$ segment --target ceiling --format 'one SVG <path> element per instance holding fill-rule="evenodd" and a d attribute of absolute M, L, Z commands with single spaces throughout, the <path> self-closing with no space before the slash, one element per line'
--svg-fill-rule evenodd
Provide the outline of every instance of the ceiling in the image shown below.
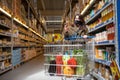
<path fill-rule="evenodd" d="M 38 0 L 38 7 L 41 11 L 41 15 L 46 16 L 58 16 L 59 14 L 59 16 L 63 14 L 65 4 L 65 0 Z"/>
<path fill-rule="evenodd" d="M 60 32 L 62 24 L 62 17 L 64 13 L 65 7 L 65 0 L 38 0 L 37 5 L 39 6 L 37 6 L 40 11 L 40 12 L 46 23 L 46 28 L 48 33 L 51 32 L 49 33 L 53 32 L 52 33 L 56 32 L 54 33 L 59 32 Z"/>

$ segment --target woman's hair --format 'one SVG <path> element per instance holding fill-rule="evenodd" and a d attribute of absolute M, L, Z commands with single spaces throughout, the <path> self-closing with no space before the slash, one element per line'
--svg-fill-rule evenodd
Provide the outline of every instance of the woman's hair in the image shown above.
<path fill-rule="evenodd" d="M 74 20 L 74 24 L 76 25 L 80 25 L 78 26 L 83 25 L 85 24 L 85 22 L 82 15 L 77 14 L 76 16 L 75 14 Z"/>

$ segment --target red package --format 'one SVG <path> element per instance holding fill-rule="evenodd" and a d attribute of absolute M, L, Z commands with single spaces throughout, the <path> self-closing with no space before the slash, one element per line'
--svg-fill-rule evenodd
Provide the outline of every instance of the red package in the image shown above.
<path fill-rule="evenodd" d="M 57 56 L 56 57 L 56 72 L 57 74 L 61 74 L 61 68 L 62 66 L 61 65 L 63 64 L 62 57 L 63 56 L 59 55 Z"/>
<path fill-rule="evenodd" d="M 68 60 L 67 63 L 68 65 L 72 65 L 74 66 L 69 66 L 74 69 L 75 69 L 77 64 L 77 62 L 75 58 L 72 58 Z"/>

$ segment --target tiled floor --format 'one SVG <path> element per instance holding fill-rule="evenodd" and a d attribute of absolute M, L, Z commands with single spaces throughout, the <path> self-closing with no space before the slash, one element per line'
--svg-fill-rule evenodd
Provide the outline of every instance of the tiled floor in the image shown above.
<path fill-rule="evenodd" d="M 61 80 L 61 78 L 59 77 L 50 77 L 45 75 L 44 73 L 44 69 L 43 62 L 44 64 L 44 59 L 43 55 L 40 55 L 40 56 L 26 63 L 19 67 L 14 70 L 12 70 L 2 75 L 0 75 L 0 80 Z"/>
<path fill-rule="evenodd" d="M 44 72 L 44 64 L 43 66 L 44 62 L 44 57 L 45 56 L 41 55 L 39 56 L 34 59 L 30 61 L 15 69 L 5 73 L 6 74 L 0 75 L 0 80 L 62 80 L 61 77 L 57 77 L 53 76 L 55 77 L 51 76 L 53 77 L 49 76 L 46 76 Z M 65 80 L 75 80 L 77 79 L 69 78 L 67 79 Z M 87 80 L 93 80 L 89 78 L 90 79 L 84 79 Z"/>

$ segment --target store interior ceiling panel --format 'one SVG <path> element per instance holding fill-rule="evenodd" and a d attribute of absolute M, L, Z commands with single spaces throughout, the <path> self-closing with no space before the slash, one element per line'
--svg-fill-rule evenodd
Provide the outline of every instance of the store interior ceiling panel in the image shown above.
<path fill-rule="evenodd" d="M 65 4 L 65 0 L 38 0 L 38 7 L 41 11 L 41 15 L 44 16 L 62 16 L 63 14 Z"/>
<path fill-rule="evenodd" d="M 38 0 L 38 9 L 40 9 L 41 16 L 44 17 L 46 24 L 47 33 L 48 32 L 54 32 L 54 31 L 57 32 L 55 31 L 59 32 L 61 30 L 62 22 L 62 18 L 65 8 L 65 0 Z M 52 31 L 50 31 L 51 29 Z"/>

